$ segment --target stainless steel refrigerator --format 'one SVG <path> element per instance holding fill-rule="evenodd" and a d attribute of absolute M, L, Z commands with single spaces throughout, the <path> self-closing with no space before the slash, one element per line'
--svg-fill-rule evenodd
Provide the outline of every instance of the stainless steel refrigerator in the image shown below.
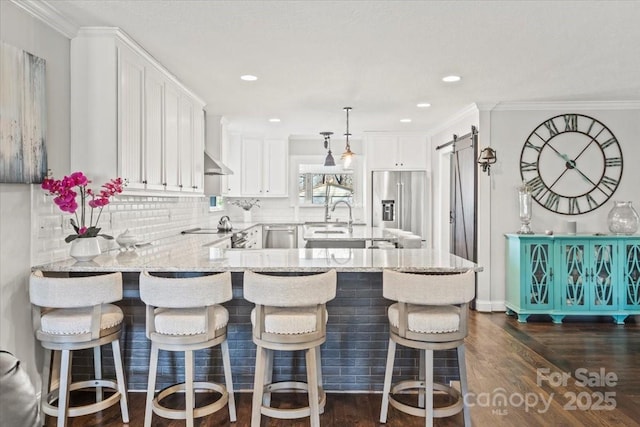
<path fill-rule="evenodd" d="M 372 225 L 385 228 L 398 228 L 406 231 L 410 231 L 420 236 L 425 240 L 426 224 L 426 195 L 427 183 L 426 172 L 422 171 L 372 171 Z"/>

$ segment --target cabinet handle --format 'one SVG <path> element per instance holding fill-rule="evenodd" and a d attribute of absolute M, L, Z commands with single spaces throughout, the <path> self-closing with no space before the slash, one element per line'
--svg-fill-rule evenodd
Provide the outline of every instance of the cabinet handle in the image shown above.
<path fill-rule="evenodd" d="M 179 188 L 183 188 L 183 185 L 181 184 L 180 183 Z"/>
<path fill-rule="evenodd" d="M 166 187 L 167 185 L 167 184 L 165 181 L 162 185 Z"/>
<path fill-rule="evenodd" d="M 551 282 L 553 279 L 553 268 L 550 268 L 549 271 L 549 278 Z"/>
<path fill-rule="evenodd" d="M 143 184 L 147 184 L 147 180 L 143 180 L 142 182 Z"/>

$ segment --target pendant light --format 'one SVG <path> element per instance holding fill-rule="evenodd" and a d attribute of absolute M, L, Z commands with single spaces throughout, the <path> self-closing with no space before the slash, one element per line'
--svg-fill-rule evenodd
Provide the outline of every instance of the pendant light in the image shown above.
<path fill-rule="evenodd" d="M 324 148 L 329 150 L 325 159 L 324 166 L 335 166 L 335 161 L 332 155 L 332 153 L 330 147 L 330 136 L 334 133 L 332 132 L 320 132 L 321 136 L 322 134 L 324 138 Z"/>
<path fill-rule="evenodd" d="M 341 155 L 341 159 L 343 162 L 343 168 L 349 169 L 355 153 L 352 152 L 350 148 L 349 138 L 351 135 L 349 132 L 349 111 L 353 108 L 349 107 L 344 107 L 344 111 L 346 112 L 346 133 L 344 134 L 346 138 L 346 143 L 345 152 Z"/>

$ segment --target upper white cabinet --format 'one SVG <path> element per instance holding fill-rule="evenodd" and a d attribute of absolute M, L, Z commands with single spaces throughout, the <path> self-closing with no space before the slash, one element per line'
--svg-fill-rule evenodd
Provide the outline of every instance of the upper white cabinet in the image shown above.
<path fill-rule="evenodd" d="M 242 142 L 242 161 L 241 165 L 242 181 L 242 196 L 279 197 L 287 196 L 288 145 L 288 140 L 243 137 Z"/>
<path fill-rule="evenodd" d="M 118 176 L 129 181 L 126 190 L 158 190 L 174 192 L 203 193 L 204 121 L 201 116 L 204 103 L 131 39 L 118 29 L 108 28 L 82 28 L 71 42 L 71 166 L 73 170 L 81 170 L 91 177 L 94 182 L 101 183 Z"/>
<path fill-rule="evenodd" d="M 224 127 L 221 134 L 222 161 L 234 172 L 232 175 L 226 175 L 222 176 L 222 194 L 229 197 L 237 197 L 242 196 L 242 137 L 238 134 L 229 134 Z"/>
<path fill-rule="evenodd" d="M 415 134 L 373 133 L 367 133 L 365 139 L 367 169 L 371 170 L 378 169 L 426 169 L 428 166 L 428 147 L 426 135 Z"/>

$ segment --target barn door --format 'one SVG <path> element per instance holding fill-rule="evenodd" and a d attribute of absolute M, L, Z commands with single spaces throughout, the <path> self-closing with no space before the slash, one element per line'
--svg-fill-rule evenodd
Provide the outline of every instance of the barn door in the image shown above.
<path fill-rule="evenodd" d="M 477 164 L 477 130 L 472 127 L 472 132 L 458 139 L 455 135 L 451 160 L 450 215 L 450 247 L 451 253 L 474 262 L 477 261 Z"/>

